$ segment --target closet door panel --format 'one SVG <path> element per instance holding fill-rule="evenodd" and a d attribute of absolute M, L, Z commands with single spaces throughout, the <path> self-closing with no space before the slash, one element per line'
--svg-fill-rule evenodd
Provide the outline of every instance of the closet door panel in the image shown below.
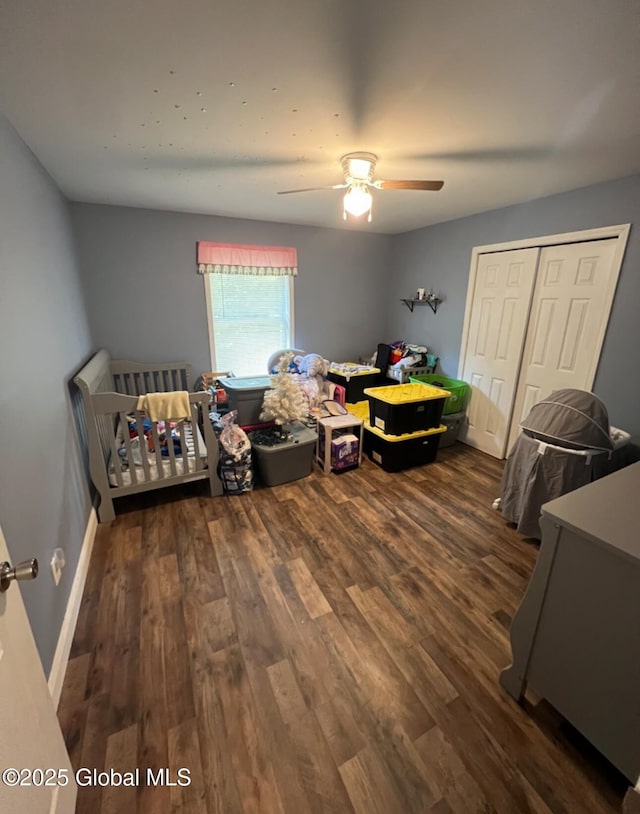
<path fill-rule="evenodd" d="M 548 396 L 552 391 L 563 388 L 591 389 L 613 297 L 613 264 L 617 240 L 611 239 L 546 247 L 542 249 L 518 385 L 509 439 L 509 448 L 518 437 L 520 424 L 534 404 Z"/>
<path fill-rule="evenodd" d="M 463 441 L 496 457 L 503 457 L 528 319 L 539 248 L 484 254 L 479 257 L 462 379 L 471 384 L 471 397 L 468 409 L 468 421 Z"/>

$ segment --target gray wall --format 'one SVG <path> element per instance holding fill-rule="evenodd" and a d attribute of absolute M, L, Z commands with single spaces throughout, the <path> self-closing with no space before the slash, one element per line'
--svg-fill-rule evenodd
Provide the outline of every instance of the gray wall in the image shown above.
<path fill-rule="evenodd" d="M 393 278 L 389 292 L 390 306 L 386 332 L 398 338 L 412 336 L 428 345 L 432 351 L 440 356 L 442 373 L 455 377 L 457 373 L 471 253 L 474 246 L 631 222 L 632 227 L 593 390 L 607 403 L 611 423 L 632 433 L 635 441 L 640 441 L 640 231 L 634 224 L 640 223 L 640 175 L 577 190 L 395 236 L 393 240 Z M 412 296 L 418 287 L 427 286 L 441 292 L 445 300 L 435 316 L 426 306 L 418 307 L 412 314 L 397 298 Z"/>
<path fill-rule="evenodd" d="M 22 585 L 22 592 L 43 665 L 48 673 L 56 646 L 90 510 L 90 500 L 67 383 L 90 353 L 90 337 L 75 259 L 67 205 L 48 175 L 5 119 L 0 114 L 0 348 L 0 520 L 13 562 L 36 556 L 40 561 L 42 571 L 36 582 Z M 60 585 L 55 587 L 48 563 L 56 546 L 65 548 L 67 563 Z"/>
<path fill-rule="evenodd" d="M 194 365 L 194 373 L 210 369 L 204 283 L 195 266 L 197 240 L 295 246 L 298 250 L 299 274 L 295 282 L 295 346 L 337 361 L 354 360 L 359 354 L 375 351 L 386 316 L 386 287 L 390 241 L 389 236 L 227 218 L 78 203 L 70 206 L 94 345 L 107 348 L 113 356 L 143 361 L 184 360 Z"/>

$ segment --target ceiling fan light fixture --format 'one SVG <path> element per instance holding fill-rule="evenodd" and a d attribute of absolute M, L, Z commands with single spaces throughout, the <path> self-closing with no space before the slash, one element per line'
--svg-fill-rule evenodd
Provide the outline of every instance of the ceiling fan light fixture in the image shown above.
<path fill-rule="evenodd" d="M 345 220 L 347 213 L 356 217 L 360 217 L 369 211 L 369 220 L 372 204 L 372 198 L 371 194 L 366 187 L 362 185 L 352 184 L 345 194 L 343 200 L 344 214 Z"/>
<path fill-rule="evenodd" d="M 372 173 L 372 165 L 371 161 L 362 159 L 351 159 L 349 163 L 349 168 L 350 174 L 353 178 L 367 180 Z"/>
<path fill-rule="evenodd" d="M 377 161 L 377 155 L 367 152 L 353 152 L 342 155 L 341 162 L 344 176 L 346 182 L 357 181 L 372 181 Z"/>

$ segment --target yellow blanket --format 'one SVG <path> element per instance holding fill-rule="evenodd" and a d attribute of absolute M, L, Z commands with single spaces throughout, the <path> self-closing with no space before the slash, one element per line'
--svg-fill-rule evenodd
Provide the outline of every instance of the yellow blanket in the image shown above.
<path fill-rule="evenodd" d="M 148 417 L 151 421 L 168 420 L 176 420 L 187 419 L 191 417 L 189 394 L 187 391 L 174 391 L 170 392 L 151 393 L 138 397 L 137 409 L 145 412 Z"/>

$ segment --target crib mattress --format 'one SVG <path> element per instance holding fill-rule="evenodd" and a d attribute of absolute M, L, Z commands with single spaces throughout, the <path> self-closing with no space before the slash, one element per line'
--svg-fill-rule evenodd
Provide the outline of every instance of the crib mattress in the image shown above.
<path fill-rule="evenodd" d="M 183 433 L 180 437 L 180 442 L 185 444 L 187 452 L 186 468 L 181 451 L 175 455 L 175 473 L 172 471 L 171 458 L 163 456 L 160 470 L 158 466 L 156 453 L 141 449 L 140 440 L 136 435 L 131 441 L 136 479 L 135 483 L 150 482 L 197 472 L 205 468 L 207 463 L 205 442 L 197 426 L 185 421 Z M 109 464 L 109 483 L 114 487 L 134 485 L 130 461 L 125 458 L 125 466 L 121 469 L 122 483 L 118 483 L 116 472 L 116 464 L 112 459 Z M 118 449 L 124 446 L 124 437 L 121 425 L 117 431 L 116 440 Z M 200 455 L 196 456 L 193 438 L 194 428 L 197 435 L 198 447 Z M 149 465 L 149 476 L 147 479 L 142 459 L 144 454 Z"/>

